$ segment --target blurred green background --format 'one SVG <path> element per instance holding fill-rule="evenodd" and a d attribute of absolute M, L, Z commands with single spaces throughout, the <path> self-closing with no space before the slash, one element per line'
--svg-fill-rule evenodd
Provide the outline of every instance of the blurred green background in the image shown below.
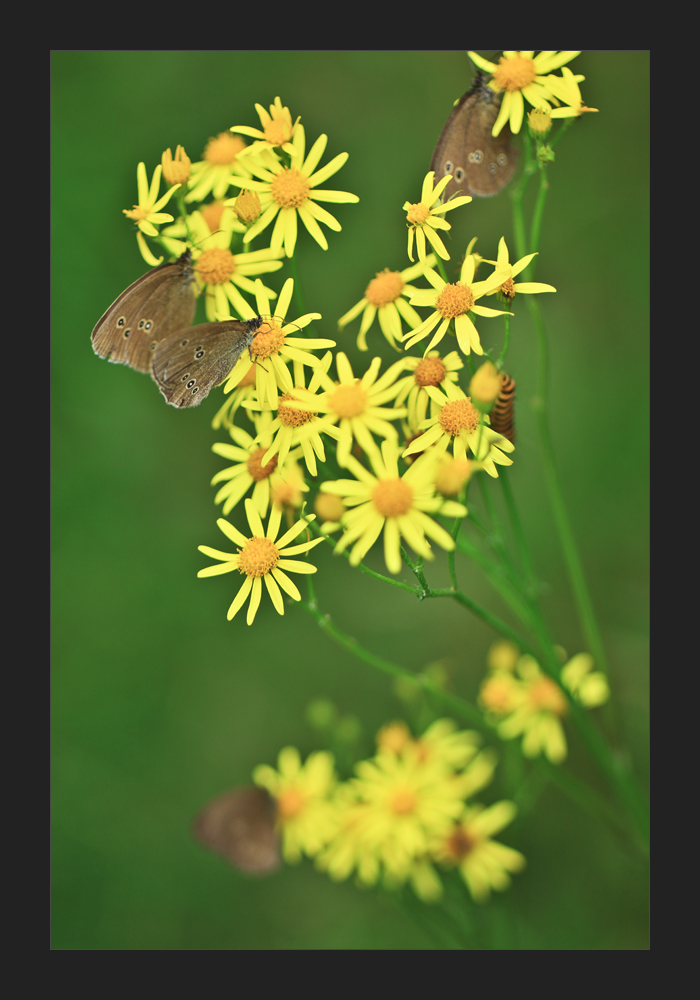
<path fill-rule="evenodd" d="M 300 226 L 298 262 L 308 308 L 323 314 L 311 334 L 330 337 L 360 366 L 375 354 L 395 360 L 375 323 L 367 356 L 356 351 L 357 320 L 338 338 L 336 324 L 379 269 L 407 267 L 404 200 L 416 201 L 438 135 L 456 98 L 469 88 L 471 69 L 465 52 L 65 52 L 52 54 L 53 836 L 53 947 L 62 949 L 319 948 L 425 948 L 434 943 L 387 895 L 331 882 L 305 862 L 266 879 L 247 879 L 193 842 L 188 828 L 199 808 L 223 790 L 249 782 L 252 768 L 292 743 L 305 755 L 320 744 L 304 719 L 307 702 L 323 694 L 363 723 L 362 753 L 371 753 L 375 729 L 403 712 L 388 680 L 331 643 L 305 612 L 289 605 L 281 618 L 265 597 L 253 627 L 224 617 L 236 586 L 231 576 L 198 581 L 196 571 L 207 563 L 196 545 L 223 546 L 209 481 L 224 463 L 209 450 L 223 435 L 210 429 L 221 391 L 187 413 L 168 407 L 148 377 L 95 357 L 89 339 L 94 324 L 116 296 L 147 269 L 123 210 L 136 202 L 136 165 L 143 159 L 150 177 L 164 149 L 182 143 L 194 162 L 209 137 L 235 124 L 260 125 L 253 103 L 269 106 L 277 94 L 306 128 L 307 150 L 321 132 L 330 137 L 323 162 L 347 150 L 348 164 L 324 186 L 357 193 L 360 204 L 328 206 L 343 225 L 324 252 Z M 584 52 L 571 63 L 588 105 L 601 109 L 577 122 L 556 150 L 536 276 L 559 290 L 541 299 L 551 348 L 551 426 L 562 482 L 609 653 L 614 691 L 637 772 L 647 778 L 648 52 Z M 526 854 L 529 866 L 480 918 L 488 946 L 519 948 L 643 948 L 647 946 L 646 869 L 552 787 L 546 789 L 533 813 L 500 836 Z M 323 546 L 313 552 L 320 609 L 374 652 L 416 672 L 444 657 L 455 692 L 474 698 L 494 633 L 446 599 L 421 603 L 356 573 Z M 506 366 L 517 382 L 517 448 L 511 478 L 545 590 L 544 607 L 555 638 L 572 654 L 585 648 L 552 523 L 529 401 L 535 386 L 534 340 L 527 310 L 520 308 Z M 494 257 L 501 234 L 515 253 L 508 191 L 453 213 L 453 258 L 459 259 L 472 235 L 482 256 Z M 457 568 L 464 590 L 512 622 L 508 611 L 477 570 L 462 561 Z M 569 726 L 570 768 L 583 778 L 600 781 Z M 429 572 L 437 586 L 449 583 L 442 552 Z M 487 347 L 502 333 L 493 320 L 479 326 Z M 488 804 L 503 794 L 497 782 L 479 798 Z M 279 290 L 287 269 L 265 279 Z"/>

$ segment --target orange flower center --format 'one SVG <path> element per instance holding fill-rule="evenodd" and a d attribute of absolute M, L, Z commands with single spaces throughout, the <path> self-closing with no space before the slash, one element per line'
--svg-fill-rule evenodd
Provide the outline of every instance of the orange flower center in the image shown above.
<path fill-rule="evenodd" d="M 263 577 L 277 566 L 280 556 L 279 551 L 272 541 L 265 537 L 255 536 L 248 540 L 242 550 L 239 550 L 238 567 L 239 571 L 250 577 Z"/>
<path fill-rule="evenodd" d="M 251 351 L 259 358 L 265 359 L 278 354 L 285 343 L 285 336 L 281 328 L 274 323 L 266 322 L 260 327 L 253 340 L 251 347 Z"/>
<path fill-rule="evenodd" d="M 528 691 L 528 696 L 533 707 L 542 710 L 550 711 L 561 716 L 567 713 L 567 702 L 563 693 L 556 683 L 547 677 L 543 677 L 530 684 Z"/>
<path fill-rule="evenodd" d="M 163 175 L 166 181 L 169 185 L 182 184 L 186 183 L 190 175 L 191 162 L 187 156 L 182 146 L 178 145 L 176 149 L 175 159 L 173 159 L 170 148 L 163 153 L 162 159 Z"/>
<path fill-rule="evenodd" d="M 444 379 L 447 372 L 444 362 L 438 357 L 426 357 L 419 362 L 414 372 L 414 380 L 420 387 L 431 386 L 438 387 Z"/>
<path fill-rule="evenodd" d="M 460 282 L 452 284 L 447 284 L 439 294 L 436 301 L 436 309 L 445 318 L 452 319 L 460 315 L 468 313 L 475 301 L 470 287 Z"/>
<path fill-rule="evenodd" d="M 289 400 L 294 400 L 293 393 L 286 393 L 279 399 L 278 408 L 278 417 L 283 425 L 289 427 L 297 427 L 314 420 L 318 413 L 299 409 L 289 404 Z"/>
<path fill-rule="evenodd" d="M 412 204 L 407 213 L 407 222 L 414 226 L 419 226 L 425 223 L 431 214 L 430 209 L 421 202 L 415 204 Z"/>
<path fill-rule="evenodd" d="M 379 514 L 386 518 L 403 516 L 409 513 L 413 504 L 413 491 L 409 484 L 401 479 L 380 480 L 372 491 L 372 499 L 375 507 Z"/>
<path fill-rule="evenodd" d="M 276 175 L 271 186 L 272 197 L 281 208 L 300 208 L 308 198 L 311 187 L 308 178 L 295 168 L 285 168 Z"/>
<path fill-rule="evenodd" d="M 229 280 L 236 269 L 235 261 L 229 249 L 222 248 L 214 248 L 203 251 L 196 264 L 195 269 L 204 283 L 215 285 L 222 285 Z"/>
<path fill-rule="evenodd" d="M 473 433 L 478 429 L 480 416 L 477 408 L 473 406 L 469 398 L 450 401 L 443 406 L 440 412 L 439 422 L 445 433 L 455 437 L 465 430 L 467 434 Z"/>
<path fill-rule="evenodd" d="M 500 63 L 493 76 L 500 90 L 515 91 L 521 90 L 533 82 L 538 74 L 533 59 L 523 57 L 519 53 L 511 58 L 500 57 Z"/>
<path fill-rule="evenodd" d="M 405 788 L 396 790 L 390 797 L 389 806 L 392 811 L 398 815 L 406 815 L 414 812 L 416 805 L 416 795 L 412 788 Z"/>
<path fill-rule="evenodd" d="M 261 463 L 263 457 L 268 448 L 261 447 L 254 452 L 247 461 L 247 469 L 254 481 L 258 482 L 268 478 L 275 469 L 278 463 L 278 456 L 275 454 L 269 462 L 263 467 Z M 251 370 L 254 370 L 254 366 Z"/>
<path fill-rule="evenodd" d="M 135 204 L 132 210 L 123 210 L 123 214 L 137 222 L 147 217 L 151 210 L 151 207 L 141 207 Z"/>
<path fill-rule="evenodd" d="M 246 146 L 245 142 L 237 136 L 233 135 L 229 132 L 222 132 L 215 138 L 210 139 L 204 151 L 203 157 L 210 165 L 232 165 L 237 156 Z"/>
<path fill-rule="evenodd" d="M 329 394 L 327 402 L 330 408 L 341 418 L 352 418 L 358 416 L 364 412 L 367 404 L 368 394 L 363 388 L 359 379 L 352 384 L 342 384 Z"/>
<path fill-rule="evenodd" d="M 515 286 L 512 278 L 508 278 L 501 286 L 500 289 L 500 293 L 505 297 L 512 300 L 515 294 Z"/>
<path fill-rule="evenodd" d="M 369 303 L 377 308 L 395 301 L 403 291 L 404 283 L 399 272 L 391 271 L 386 267 L 382 272 L 378 272 L 375 277 L 366 288 L 365 297 Z"/>
<path fill-rule="evenodd" d="M 280 818 L 288 820 L 299 814 L 305 803 L 305 796 L 303 792 L 295 788 L 288 788 L 278 794 L 277 801 L 277 812 Z"/>
<path fill-rule="evenodd" d="M 259 198 L 256 192 L 247 190 L 243 190 L 237 197 L 233 207 L 236 215 L 241 222 L 249 224 L 255 221 L 261 215 L 261 206 Z"/>

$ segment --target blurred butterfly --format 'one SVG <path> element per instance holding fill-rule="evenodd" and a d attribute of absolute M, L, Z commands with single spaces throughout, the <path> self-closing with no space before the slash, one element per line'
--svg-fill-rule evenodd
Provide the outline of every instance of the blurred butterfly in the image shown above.
<path fill-rule="evenodd" d="M 280 843 L 275 825 L 276 809 L 274 800 L 265 789 L 250 786 L 237 788 L 222 794 L 213 800 L 200 812 L 193 825 L 193 833 L 202 844 L 231 863 L 235 867 L 248 874 L 261 875 L 273 872 L 281 866 Z"/>

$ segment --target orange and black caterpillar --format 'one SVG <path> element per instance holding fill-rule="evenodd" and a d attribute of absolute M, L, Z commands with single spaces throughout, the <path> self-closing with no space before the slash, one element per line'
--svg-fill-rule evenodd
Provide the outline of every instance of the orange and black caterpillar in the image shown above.
<path fill-rule="evenodd" d="M 501 387 L 493 407 L 490 413 L 491 427 L 508 439 L 512 444 L 515 440 L 514 407 L 515 391 L 515 381 L 503 372 L 501 378 Z"/>

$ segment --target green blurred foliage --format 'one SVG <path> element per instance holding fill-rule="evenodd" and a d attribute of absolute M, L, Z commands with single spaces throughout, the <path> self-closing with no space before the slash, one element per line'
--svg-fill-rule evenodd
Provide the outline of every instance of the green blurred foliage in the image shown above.
<path fill-rule="evenodd" d="M 150 177 L 165 148 L 183 144 L 194 162 L 210 137 L 234 124 L 259 125 L 253 105 L 280 98 L 305 125 L 308 149 L 320 132 L 330 137 L 324 160 L 348 150 L 349 162 L 326 186 L 358 194 L 360 205 L 329 206 L 343 226 L 323 252 L 301 227 L 296 252 L 308 308 L 323 314 L 311 334 L 335 338 L 360 372 L 375 353 L 395 360 L 375 323 L 367 356 L 355 349 L 358 320 L 338 338 L 336 319 L 358 300 L 377 270 L 407 267 L 404 200 L 417 201 L 436 139 L 455 100 L 470 84 L 465 52 L 61 52 L 52 55 L 53 810 L 53 947 L 62 949 L 425 948 L 435 943 L 392 897 L 330 882 L 306 863 L 266 879 L 245 878 L 194 842 L 188 829 L 195 814 L 214 794 L 249 781 L 252 768 L 294 743 L 304 755 L 319 745 L 304 716 L 308 702 L 322 696 L 362 720 L 366 753 L 372 752 L 371 733 L 403 711 L 388 680 L 337 647 L 295 606 L 279 617 L 265 596 L 253 628 L 224 616 L 238 584 L 230 576 L 198 581 L 199 544 L 222 546 L 209 480 L 222 465 L 209 447 L 223 436 L 210 428 L 220 392 L 187 413 L 168 407 L 148 377 L 95 357 L 88 337 L 112 299 L 146 270 L 123 210 L 136 202 L 136 165 L 143 159 Z M 646 774 L 647 714 L 648 52 L 585 52 L 573 62 L 587 105 L 601 109 L 576 123 L 556 150 L 536 275 L 559 291 L 541 298 L 551 351 L 551 420 L 556 456 L 611 661 L 612 685 L 637 769 Z M 642 865 L 551 787 L 526 819 L 505 830 L 501 839 L 526 853 L 528 865 L 508 893 L 474 914 L 484 948 L 644 948 L 647 944 L 646 873 Z M 448 600 L 421 603 L 356 573 L 322 546 L 313 552 L 320 608 L 371 650 L 417 673 L 436 658 L 450 660 L 452 690 L 473 699 L 494 633 Z M 519 309 L 507 369 L 517 381 L 517 447 L 511 479 L 545 590 L 544 607 L 556 639 L 572 654 L 584 648 L 551 518 L 529 401 L 535 386 L 534 340 L 526 309 Z M 494 257 L 501 234 L 514 252 L 508 191 L 451 214 L 455 266 L 472 235 L 482 256 Z M 461 561 L 457 567 L 463 589 L 510 621 L 509 613 L 475 568 Z M 597 776 L 570 729 L 570 768 L 595 783 Z M 448 584 L 443 554 L 429 568 L 431 583 Z M 495 320 L 479 324 L 486 347 L 502 335 Z M 265 280 L 280 289 L 286 270 Z M 497 784 L 481 798 L 496 801 Z"/>

